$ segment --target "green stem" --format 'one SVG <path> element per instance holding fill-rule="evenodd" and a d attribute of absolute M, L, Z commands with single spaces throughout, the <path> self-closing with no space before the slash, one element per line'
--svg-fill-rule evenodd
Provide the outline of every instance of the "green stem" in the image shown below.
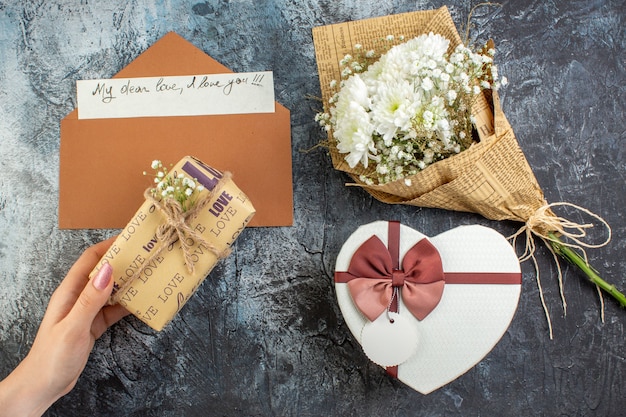
<path fill-rule="evenodd" d="M 552 232 L 548 233 L 550 238 L 549 242 L 556 253 L 577 267 L 586 274 L 590 281 L 608 293 L 619 302 L 622 307 L 626 307 L 626 296 L 613 285 L 608 283 L 600 277 L 597 271 L 585 262 L 585 260 L 576 252 L 569 247 L 563 244 L 559 238 Z"/>

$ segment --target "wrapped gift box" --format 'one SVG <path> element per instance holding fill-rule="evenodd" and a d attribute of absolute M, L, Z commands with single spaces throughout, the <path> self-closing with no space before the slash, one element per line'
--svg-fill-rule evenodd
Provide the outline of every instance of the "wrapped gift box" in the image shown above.
<path fill-rule="evenodd" d="M 335 285 L 339 305 L 347 325 L 370 359 L 386 369 L 388 373 L 421 393 L 426 394 L 454 380 L 470 369 L 490 352 L 508 328 L 516 310 L 521 288 L 521 275 L 519 262 L 513 249 L 504 237 L 492 229 L 476 225 L 459 227 L 430 238 L 397 222 L 378 221 L 360 227 L 347 239 L 338 255 L 335 272 Z"/>
<path fill-rule="evenodd" d="M 111 302 L 120 304 L 153 329 L 162 330 L 173 318 L 195 291 L 220 259 L 228 254 L 231 246 L 256 212 L 247 195 L 238 188 L 229 175 L 225 175 L 196 159 L 188 156 L 182 159 L 169 171 L 168 176 L 180 173 L 194 179 L 205 187 L 196 198 L 204 204 L 196 216 L 188 219 L 186 232 L 182 235 L 188 245 L 186 258 L 178 233 L 173 232 L 171 241 L 163 241 L 157 238 L 157 229 L 169 220 L 154 201 L 146 199 L 92 272 L 93 277 L 104 263 L 112 264 L 115 283 Z M 194 238 L 193 234 L 202 239 Z"/>

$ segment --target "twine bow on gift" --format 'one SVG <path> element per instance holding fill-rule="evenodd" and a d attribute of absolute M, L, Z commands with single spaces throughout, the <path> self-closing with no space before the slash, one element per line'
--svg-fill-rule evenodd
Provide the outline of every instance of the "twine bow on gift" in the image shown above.
<path fill-rule="evenodd" d="M 422 320 L 437 306 L 442 296 L 445 282 L 441 259 L 437 250 L 427 239 L 423 239 L 416 243 L 405 255 L 402 262 L 402 269 L 398 268 L 399 261 L 397 255 L 393 256 L 391 252 L 397 252 L 399 241 L 391 238 L 389 250 L 377 236 L 372 236 L 358 248 L 352 258 L 347 272 L 335 272 L 335 281 L 347 283 L 351 295 L 356 305 L 371 322 L 387 310 L 395 310 L 390 308 L 393 302 L 397 301 L 396 294 L 400 290 L 404 304 L 407 308 L 417 319 Z M 390 222 L 390 230 L 395 223 L 399 233 L 399 222 Z"/>
<path fill-rule="evenodd" d="M 110 304 L 116 303 L 133 281 L 141 275 L 147 266 L 160 256 L 165 249 L 178 242 L 184 259 L 187 271 L 191 274 L 195 273 L 195 263 L 192 249 L 197 246 L 207 249 L 220 259 L 227 257 L 231 251 L 229 247 L 221 251 L 191 226 L 191 221 L 198 216 L 211 200 L 212 196 L 217 195 L 224 184 L 232 175 L 226 171 L 223 176 L 210 193 L 199 199 L 185 211 L 180 202 L 173 198 L 165 198 L 161 199 L 155 198 L 150 188 L 144 192 L 144 196 L 165 219 L 156 229 L 155 234 L 156 239 L 159 243 L 153 252 L 124 284 L 115 288 L 110 300 Z"/>

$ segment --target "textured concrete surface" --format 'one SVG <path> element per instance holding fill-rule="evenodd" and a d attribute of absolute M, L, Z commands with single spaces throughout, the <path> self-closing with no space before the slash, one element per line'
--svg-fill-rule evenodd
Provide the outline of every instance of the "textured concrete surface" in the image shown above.
<path fill-rule="evenodd" d="M 305 153 L 323 137 L 312 119 L 318 104 L 305 97 L 320 94 L 311 36 L 312 26 L 448 5 L 457 25 L 464 25 L 472 4 L 463 1 L 325 0 L 92 1 L 36 0 L 26 2 L 0 1 L 0 378 L 6 375 L 27 353 L 50 295 L 84 247 L 114 234 L 116 230 L 64 231 L 57 228 L 59 121 L 75 107 L 75 80 L 110 77 L 168 31 L 172 29 L 235 71 L 274 70 L 277 100 L 291 110 L 295 215 L 294 227 L 247 229 L 238 241 L 233 255 L 216 268 L 166 332 L 154 333 L 134 318 L 125 319 L 101 337 L 75 390 L 54 405 L 48 416 L 412 416 L 502 416 L 506 415 L 617 416 L 626 408 L 625 311 L 605 297 L 605 319 L 602 323 L 597 292 L 572 268 L 564 267 L 567 316 L 562 313 L 553 258 L 543 246 L 537 253 L 555 338 L 550 341 L 531 263 L 523 263 L 523 290 L 518 310 L 509 330 L 492 352 L 465 375 L 426 397 L 387 377 L 381 369 L 369 362 L 343 322 L 335 298 L 331 277 L 336 255 L 343 242 L 358 225 L 380 219 L 396 219 L 431 236 L 462 224 L 483 223 L 509 236 L 519 224 L 488 221 L 475 215 L 409 207 L 385 206 L 358 189 L 343 187 L 347 177 L 333 170 L 328 157 L 321 149 Z M 502 93 L 504 109 L 548 200 L 576 203 L 601 215 L 613 226 L 614 238 L 607 247 L 589 252 L 591 261 L 619 287 L 626 291 L 625 223 L 626 187 L 626 123 L 625 1 L 502 1 L 500 7 L 481 7 L 475 14 L 470 39 L 482 42 L 491 36 L 496 42 L 501 73 L 511 82 Z"/>

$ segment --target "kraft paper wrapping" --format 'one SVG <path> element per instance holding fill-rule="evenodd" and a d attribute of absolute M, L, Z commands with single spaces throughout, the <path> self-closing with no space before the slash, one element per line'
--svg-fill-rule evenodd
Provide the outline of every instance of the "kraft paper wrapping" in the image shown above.
<path fill-rule="evenodd" d="M 359 164 L 351 169 L 342 154 L 337 151 L 331 130 L 328 135 L 330 152 L 334 167 L 349 174 L 356 184 L 366 190 L 375 198 L 385 203 L 410 205 L 478 213 L 492 220 L 513 220 L 525 222 L 541 207 L 547 204 L 542 191 L 516 140 L 514 133 L 501 108 L 497 92 L 491 91 L 479 96 L 472 108 L 480 141 L 461 153 L 435 163 L 409 178 L 412 185 L 406 186 L 404 179 L 380 185 L 367 185 L 359 179 L 360 175 L 369 173 L 373 168 L 365 169 Z M 414 12 L 318 27 L 312 29 L 323 102 L 327 104 L 331 95 L 330 80 L 340 80 L 340 60 L 348 53 L 353 54 L 353 44 L 360 43 L 366 50 L 374 47 L 376 41 L 388 35 L 414 37 L 431 32 L 440 34 L 450 40 L 450 51 L 462 42 L 446 6 L 436 10 Z"/>
<path fill-rule="evenodd" d="M 188 271 L 179 241 L 169 244 L 152 260 L 151 255 L 159 246 L 168 243 L 159 242 L 156 237 L 156 230 L 166 219 L 149 200 L 144 202 L 91 273 L 93 277 L 104 263 L 109 263 L 113 267 L 114 291 L 111 300 L 122 305 L 130 312 L 153 329 L 160 331 L 169 323 L 200 285 L 219 260 L 219 254 L 227 253 L 230 247 L 255 213 L 252 203 L 230 178 L 192 157 L 185 157 L 171 169 L 169 175 L 182 171 L 188 176 L 196 179 L 206 188 L 198 195 L 198 199 L 209 198 L 209 202 L 190 223 L 191 228 L 214 247 L 212 248 L 194 241 L 189 252 L 195 264 L 193 273 Z M 131 280 L 138 270 L 142 272 L 137 277 Z"/>

